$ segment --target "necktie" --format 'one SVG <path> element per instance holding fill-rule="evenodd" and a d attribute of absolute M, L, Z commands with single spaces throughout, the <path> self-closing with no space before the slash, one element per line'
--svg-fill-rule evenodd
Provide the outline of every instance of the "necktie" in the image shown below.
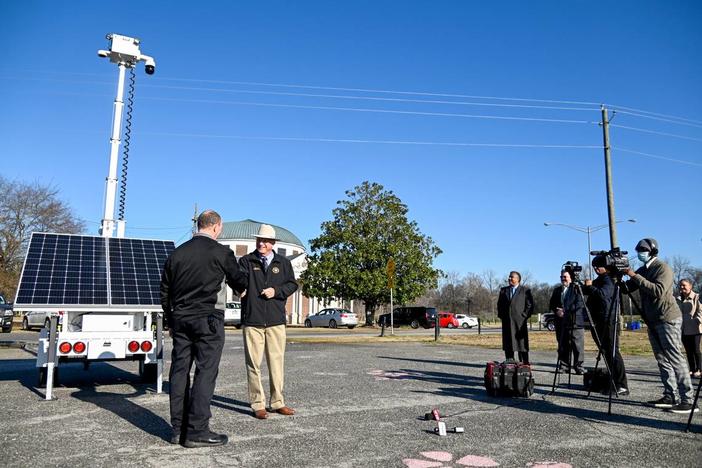
<path fill-rule="evenodd" d="M 263 256 L 261 256 L 261 261 L 264 273 L 266 271 L 267 265 L 267 257 Z"/>
<path fill-rule="evenodd" d="M 515 288 L 510 288 L 510 296 L 509 294 L 510 301 L 513 297 L 515 292 Z"/>

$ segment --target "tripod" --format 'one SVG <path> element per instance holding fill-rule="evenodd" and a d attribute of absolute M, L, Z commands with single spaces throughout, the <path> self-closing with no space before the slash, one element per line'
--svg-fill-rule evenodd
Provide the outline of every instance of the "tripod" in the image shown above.
<path fill-rule="evenodd" d="M 575 314 L 570 319 L 570 324 L 567 325 L 569 335 L 567 344 L 568 354 L 566 365 L 567 365 L 568 383 L 568 389 L 571 385 L 571 381 L 573 362 L 573 350 L 572 348 L 574 340 L 574 326 Z M 554 374 L 554 378 L 552 386 L 551 394 L 555 393 L 556 383 L 558 380 L 563 361 L 560 352 L 557 355 L 556 369 Z M 558 333 L 557 339 L 560 351 L 562 341 L 562 334 L 566 331 L 564 327 L 565 323 L 556 329 Z M 565 309 L 563 309 L 565 315 Z M 566 320 L 562 321 L 566 323 Z"/>
<path fill-rule="evenodd" d="M 614 378 L 614 371 L 613 367 L 617 358 L 619 343 L 620 312 L 621 286 L 621 277 L 617 277 L 615 283 L 615 289 L 612 301 L 602 323 L 603 331 L 606 331 L 606 326 L 610 324 L 611 328 L 609 339 L 611 346 L 611 354 L 608 359 L 603 349 L 602 343 L 599 339 L 597 329 L 597 325 L 591 320 L 593 337 L 600 342 L 598 354 L 596 359 L 595 372 L 598 368 L 601 357 L 604 357 L 604 362 L 610 377 L 609 394 L 609 403 L 608 414 L 611 414 L 611 404 L 613 390 L 618 399 L 617 387 Z M 588 392 L 588 396 L 591 394 L 591 388 Z"/>
<path fill-rule="evenodd" d="M 603 354 L 602 344 L 590 311 L 586 303 L 582 289 L 578 282 L 573 282 L 574 292 L 580 297 L 589 322 L 591 324 L 592 336 L 598 350 L 595 369 L 598 368 L 600 359 Z M 612 397 L 613 389 L 616 389 L 612 370 L 607 359 L 604 359 L 604 363 L 609 375 L 608 414 L 611 415 Z M 557 363 L 552 392 L 555 392 L 555 386 L 559 373 L 560 367 Z M 618 323 L 618 301 L 615 299 L 612 303 L 610 307 L 610 313 L 612 309 L 616 304 L 615 310 L 617 313 L 616 323 Z M 616 353 L 617 342 L 613 340 L 613 353 Z M 618 295 L 619 290 L 617 286 L 615 290 L 615 298 L 619 296 Z M 592 391 L 589 388 L 587 396 L 588 398 Z M 572 349 L 569 349 L 569 360 L 572 352 Z M 618 397 L 615 390 L 614 395 Z M 571 338 L 572 336 L 572 326 L 571 328 Z M 570 370 L 569 372 L 569 380 L 570 378 Z M 615 332 L 616 335 L 616 327 Z"/>
<path fill-rule="evenodd" d="M 702 378 L 700 378 L 695 395 L 695 397 L 693 403 L 693 408 L 696 408 L 697 406 L 700 395 L 700 392 L 702 388 Z M 685 432 L 689 432 L 694 412 L 694 410 L 690 412 L 690 413 L 686 427 Z"/>

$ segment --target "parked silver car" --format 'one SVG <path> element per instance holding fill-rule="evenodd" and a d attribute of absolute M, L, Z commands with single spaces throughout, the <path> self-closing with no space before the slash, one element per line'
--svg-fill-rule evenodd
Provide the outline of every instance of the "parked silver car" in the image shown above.
<path fill-rule="evenodd" d="M 49 312 L 41 311 L 29 311 L 24 313 L 22 321 L 22 330 L 29 330 L 33 328 L 41 328 L 45 327 L 48 328 L 50 320 L 50 316 Z"/>
<path fill-rule="evenodd" d="M 336 328 L 339 326 L 345 326 L 352 329 L 358 325 L 358 319 L 356 314 L 346 309 L 328 308 L 329 309 L 324 309 L 315 314 L 309 315 L 304 323 L 305 327 L 323 327 Z"/>
<path fill-rule="evenodd" d="M 234 302 L 227 302 L 224 315 L 224 325 L 234 325 L 237 329 L 241 328 L 241 303 L 236 301 Z"/>

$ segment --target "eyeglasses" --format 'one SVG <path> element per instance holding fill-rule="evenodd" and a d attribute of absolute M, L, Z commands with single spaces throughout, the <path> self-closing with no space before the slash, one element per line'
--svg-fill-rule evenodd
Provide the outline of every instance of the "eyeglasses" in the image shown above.
<path fill-rule="evenodd" d="M 568 279 L 568 277 L 564 276 L 560 276 L 560 279 Z"/>

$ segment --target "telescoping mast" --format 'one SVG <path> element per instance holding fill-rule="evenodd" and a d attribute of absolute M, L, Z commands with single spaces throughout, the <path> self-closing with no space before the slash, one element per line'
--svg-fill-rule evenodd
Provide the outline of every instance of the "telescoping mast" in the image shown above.
<path fill-rule="evenodd" d="M 126 176 L 135 78 L 134 69 L 139 62 L 144 62 L 147 75 L 155 72 L 155 59 L 141 53 L 138 39 L 109 33 L 110 49 L 97 52 L 119 66 L 119 76 L 113 116 L 108 174 L 105 187 L 105 205 L 99 236 L 32 232 L 17 292 L 15 310 L 46 314 L 45 325 L 39 337 L 36 363 L 40 386 L 46 384 L 45 399 L 52 399 L 52 390 L 58 379 L 58 365 L 82 362 L 86 371 L 93 361 L 138 361 L 140 375 L 148 382 L 155 383 L 159 394 L 162 390 L 163 350 L 163 329 L 159 285 L 165 259 L 175 249 L 172 241 L 126 238 L 124 212 L 126 196 Z M 125 74 L 129 69 L 130 79 L 121 181 L 117 177 L 124 105 Z M 118 220 L 114 217 L 118 182 L 121 182 Z"/>

